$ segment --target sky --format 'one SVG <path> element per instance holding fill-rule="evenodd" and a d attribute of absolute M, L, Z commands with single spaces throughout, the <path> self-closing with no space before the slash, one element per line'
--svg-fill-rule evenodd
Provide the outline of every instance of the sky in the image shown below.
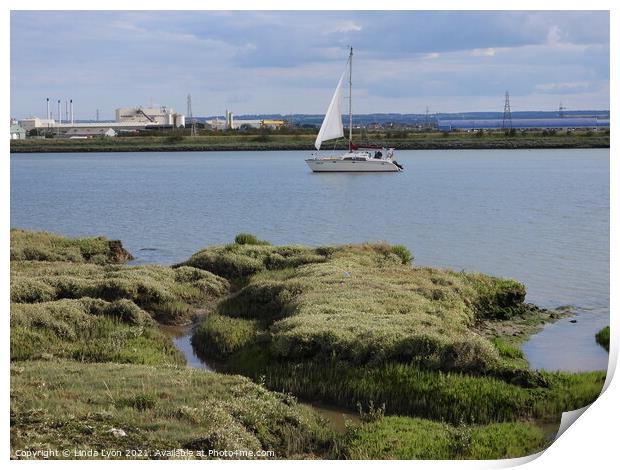
<path fill-rule="evenodd" d="M 164 105 L 186 113 L 187 95 L 191 93 L 194 116 L 223 115 L 226 108 L 240 114 L 324 114 L 347 59 L 348 45 L 354 46 L 353 113 L 405 113 L 444 112 L 503 111 L 505 90 L 510 92 L 512 111 L 557 110 L 561 102 L 568 110 L 609 109 L 610 43 L 609 12 L 603 11 L 134 11 L 11 11 L 11 115 L 18 119 L 34 116 L 45 117 L 45 98 L 53 103 L 73 99 L 76 119 L 94 119 L 98 108 L 102 119 L 113 119 L 116 107 Z"/>

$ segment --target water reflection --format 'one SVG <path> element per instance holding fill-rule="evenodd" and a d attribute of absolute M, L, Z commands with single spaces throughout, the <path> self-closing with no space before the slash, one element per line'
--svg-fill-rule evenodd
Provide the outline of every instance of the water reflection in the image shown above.
<path fill-rule="evenodd" d="M 162 325 L 161 329 L 170 336 L 175 346 L 182 352 L 186 359 L 188 367 L 204 369 L 210 372 L 215 372 L 214 368 L 199 356 L 191 343 L 192 327 L 186 325 L 180 326 Z"/>

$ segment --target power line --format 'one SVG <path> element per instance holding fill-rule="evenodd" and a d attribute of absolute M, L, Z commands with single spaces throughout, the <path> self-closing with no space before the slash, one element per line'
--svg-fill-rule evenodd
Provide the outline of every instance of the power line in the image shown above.
<path fill-rule="evenodd" d="M 191 131 L 190 132 L 191 136 L 195 136 L 196 134 L 196 123 L 194 118 L 193 117 L 192 107 L 191 94 L 187 94 L 187 114 L 190 121 L 191 126 L 190 127 Z"/>
<path fill-rule="evenodd" d="M 502 129 L 504 130 L 508 130 L 512 129 L 512 119 L 511 114 L 510 99 L 508 89 L 505 94 L 505 101 L 503 117 L 502 125 Z"/>
<path fill-rule="evenodd" d="M 566 111 L 566 107 L 561 103 L 560 102 L 558 113 L 560 118 L 564 118 L 565 116 L 564 111 Z"/>

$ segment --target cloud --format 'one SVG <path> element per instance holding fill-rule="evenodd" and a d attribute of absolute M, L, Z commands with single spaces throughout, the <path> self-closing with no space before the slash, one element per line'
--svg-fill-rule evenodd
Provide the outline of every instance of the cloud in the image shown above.
<path fill-rule="evenodd" d="M 264 11 L 12 11 L 11 16 L 11 113 L 18 118 L 41 113 L 45 97 L 73 97 L 82 110 L 109 109 L 109 116 L 118 105 L 148 103 L 149 99 L 183 110 L 187 93 L 192 93 L 195 114 L 221 114 L 228 104 L 235 102 L 235 113 L 323 112 L 347 58 L 347 45 L 354 45 L 355 89 L 357 112 L 405 112 L 425 101 L 433 108 L 432 100 L 477 111 L 499 99 L 501 107 L 503 92 L 509 88 L 517 103 L 549 102 L 560 97 L 575 102 L 609 103 L 609 12 L 567 11 Z"/>
<path fill-rule="evenodd" d="M 547 43 L 552 46 L 557 45 L 562 43 L 563 35 L 561 30 L 559 26 L 558 25 L 554 25 L 549 28 L 549 30 L 547 34 Z"/>
<path fill-rule="evenodd" d="M 360 32 L 364 28 L 358 24 L 350 20 L 342 21 L 338 23 L 327 31 L 325 32 L 328 34 L 339 33 Z"/>
<path fill-rule="evenodd" d="M 486 56 L 487 57 L 491 57 L 495 55 L 496 53 L 496 49 L 494 48 L 487 48 L 485 49 L 475 49 L 471 50 L 470 55 L 474 57 L 482 57 Z"/>
<path fill-rule="evenodd" d="M 592 84 L 588 82 L 558 82 L 554 83 L 549 83 L 537 84 L 534 89 L 538 92 L 562 94 L 589 91 L 592 89 Z"/>

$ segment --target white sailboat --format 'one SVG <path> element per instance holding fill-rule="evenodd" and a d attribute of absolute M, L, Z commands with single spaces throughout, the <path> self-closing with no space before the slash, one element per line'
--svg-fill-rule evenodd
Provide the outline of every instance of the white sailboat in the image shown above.
<path fill-rule="evenodd" d="M 343 154 L 331 156 L 320 156 L 316 153 L 313 158 L 304 160 L 313 172 L 398 172 L 404 168 L 394 160 L 394 148 L 362 148 L 352 143 L 352 101 L 351 97 L 352 85 L 352 65 L 353 51 L 351 47 L 346 69 L 341 76 L 315 141 L 315 146 L 318 152 L 322 143 L 329 140 L 344 137 L 344 130 L 342 120 L 341 105 L 344 79 L 348 71 L 349 83 L 349 150 Z"/>

